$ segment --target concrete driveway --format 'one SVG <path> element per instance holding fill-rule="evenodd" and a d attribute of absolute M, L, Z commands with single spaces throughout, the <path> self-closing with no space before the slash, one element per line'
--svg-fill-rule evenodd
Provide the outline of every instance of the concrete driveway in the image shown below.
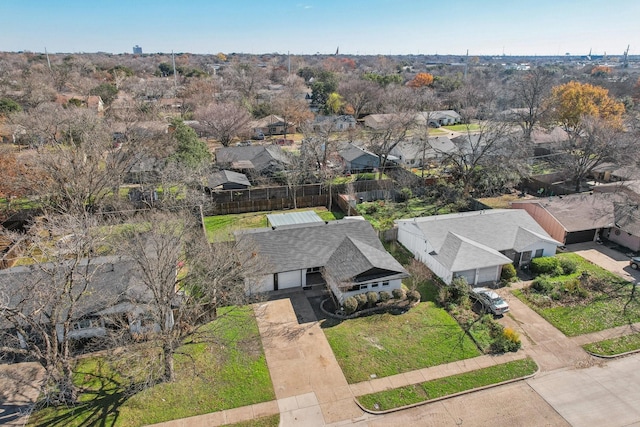
<path fill-rule="evenodd" d="M 640 282 L 640 270 L 633 270 L 629 265 L 630 257 L 626 254 L 608 247 L 602 244 L 598 244 L 594 242 L 586 242 L 575 244 L 567 245 L 567 251 L 575 253 L 597 265 L 611 272 L 620 276 L 629 281 L 636 283 Z"/>

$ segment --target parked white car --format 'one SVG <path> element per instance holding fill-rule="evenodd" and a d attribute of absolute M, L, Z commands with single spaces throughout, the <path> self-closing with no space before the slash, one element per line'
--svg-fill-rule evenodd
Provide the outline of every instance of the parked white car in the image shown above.
<path fill-rule="evenodd" d="M 500 316 L 509 311 L 509 306 L 497 293 L 492 290 L 487 288 L 480 287 L 478 288 L 473 288 L 471 293 L 471 297 L 475 299 L 482 304 L 483 308 L 494 315 Z"/>

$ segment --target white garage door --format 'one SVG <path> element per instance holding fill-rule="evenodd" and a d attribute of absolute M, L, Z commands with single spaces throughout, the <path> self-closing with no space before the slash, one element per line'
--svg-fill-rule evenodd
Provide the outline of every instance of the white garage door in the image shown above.
<path fill-rule="evenodd" d="M 489 267 L 485 268 L 479 269 L 478 279 L 478 283 L 482 283 L 495 282 L 498 280 L 497 273 L 497 267 Z"/>
<path fill-rule="evenodd" d="M 301 270 L 296 270 L 298 271 L 293 271 L 278 273 L 278 289 L 284 289 L 302 286 L 301 279 Z"/>
<path fill-rule="evenodd" d="M 471 270 L 469 270 L 457 272 L 454 273 L 454 277 L 463 277 L 466 279 L 467 283 L 473 285 L 475 282 L 475 269 Z"/>

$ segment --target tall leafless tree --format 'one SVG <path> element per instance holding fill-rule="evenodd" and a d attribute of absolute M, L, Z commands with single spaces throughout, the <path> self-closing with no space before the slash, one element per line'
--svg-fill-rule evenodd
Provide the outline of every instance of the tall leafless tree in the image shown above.
<path fill-rule="evenodd" d="M 201 128 L 208 134 L 217 139 L 223 146 L 227 147 L 234 138 L 242 134 L 248 134 L 247 124 L 249 123 L 250 116 L 247 110 L 243 107 L 231 102 L 219 103 L 211 104 L 197 111 L 195 117 L 200 123 Z"/>

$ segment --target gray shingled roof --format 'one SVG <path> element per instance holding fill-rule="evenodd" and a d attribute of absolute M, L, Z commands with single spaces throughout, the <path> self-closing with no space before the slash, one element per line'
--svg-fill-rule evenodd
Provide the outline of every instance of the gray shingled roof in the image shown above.
<path fill-rule="evenodd" d="M 363 156 L 369 156 L 379 159 L 376 155 L 356 146 L 352 144 L 346 144 L 339 152 L 340 156 L 346 160 L 350 162 Z"/>
<path fill-rule="evenodd" d="M 221 165 L 234 164 L 244 164 L 248 166 L 249 162 L 255 169 L 259 171 L 268 167 L 273 162 L 288 164 L 289 160 L 285 152 L 279 146 L 264 146 L 256 145 L 254 146 L 226 147 L 218 148 L 215 153 L 216 157 L 216 163 Z"/>
<path fill-rule="evenodd" d="M 492 248 L 451 232 L 448 232 L 445 240 L 437 254 L 433 257 L 450 271 L 454 272 L 500 265 L 508 264 L 513 261 L 509 258 Z"/>
<path fill-rule="evenodd" d="M 88 288 L 75 306 L 74 318 L 78 318 L 95 313 L 117 304 L 129 301 L 146 301 L 149 297 L 146 287 L 131 273 L 135 268 L 135 262 L 115 256 L 106 256 L 81 261 L 81 267 L 77 269 L 78 273 L 74 277 L 79 282 L 78 290 L 83 282 L 83 278 L 79 272 L 85 267 L 87 277 L 91 277 Z M 50 288 L 51 293 L 55 292 L 64 279 L 64 275 L 70 270 L 63 264 L 46 263 L 38 265 L 22 266 L 0 270 L 0 294 L 9 299 L 12 305 L 46 303 L 46 290 Z M 29 301 L 29 295 L 37 293 L 44 296 L 36 301 Z M 52 277 L 58 278 L 52 283 Z"/>
<path fill-rule="evenodd" d="M 640 207 L 636 204 L 614 203 L 614 213 L 615 221 L 614 225 L 622 230 L 635 236 L 640 236 Z"/>
<path fill-rule="evenodd" d="M 260 254 L 266 263 L 264 270 L 266 274 L 304 269 L 308 268 L 325 266 L 332 255 L 347 236 L 381 251 L 385 251 L 375 231 L 369 222 L 359 219 L 352 219 L 346 218 L 341 220 L 318 223 L 304 224 L 262 229 L 243 230 L 236 233 L 239 245 Z"/>
<path fill-rule="evenodd" d="M 413 222 L 418 227 L 433 246 L 438 254 L 441 248 L 450 232 L 498 251 L 502 251 L 524 247 L 524 243 L 534 235 L 544 240 L 557 243 L 548 234 L 526 211 L 519 209 L 496 209 L 480 211 L 467 212 L 410 219 L 406 220 L 397 220 L 396 223 Z M 521 231 L 526 230 L 528 234 Z"/>
<path fill-rule="evenodd" d="M 346 236 L 330 257 L 325 266 L 325 271 L 329 274 L 338 282 L 355 281 L 359 276 L 366 280 L 370 276 L 374 276 L 382 274 L 386 277 L 391 273 L 396 273 L 399 278 L 408 276 L 406 270 L 385 250 L 381 250 L 359 241 L 351 237 Z"/>
<path fill-rule="evenodd" d="M 217 172 L 210 175 L 207 183 L 209 188 L 215 188 L 224 184 L 229 183 L 234 183 L 242 185 L 249 187 L 251 185 L 248 179 L 245 174 L 227 170 L 223 170 Z"/>

